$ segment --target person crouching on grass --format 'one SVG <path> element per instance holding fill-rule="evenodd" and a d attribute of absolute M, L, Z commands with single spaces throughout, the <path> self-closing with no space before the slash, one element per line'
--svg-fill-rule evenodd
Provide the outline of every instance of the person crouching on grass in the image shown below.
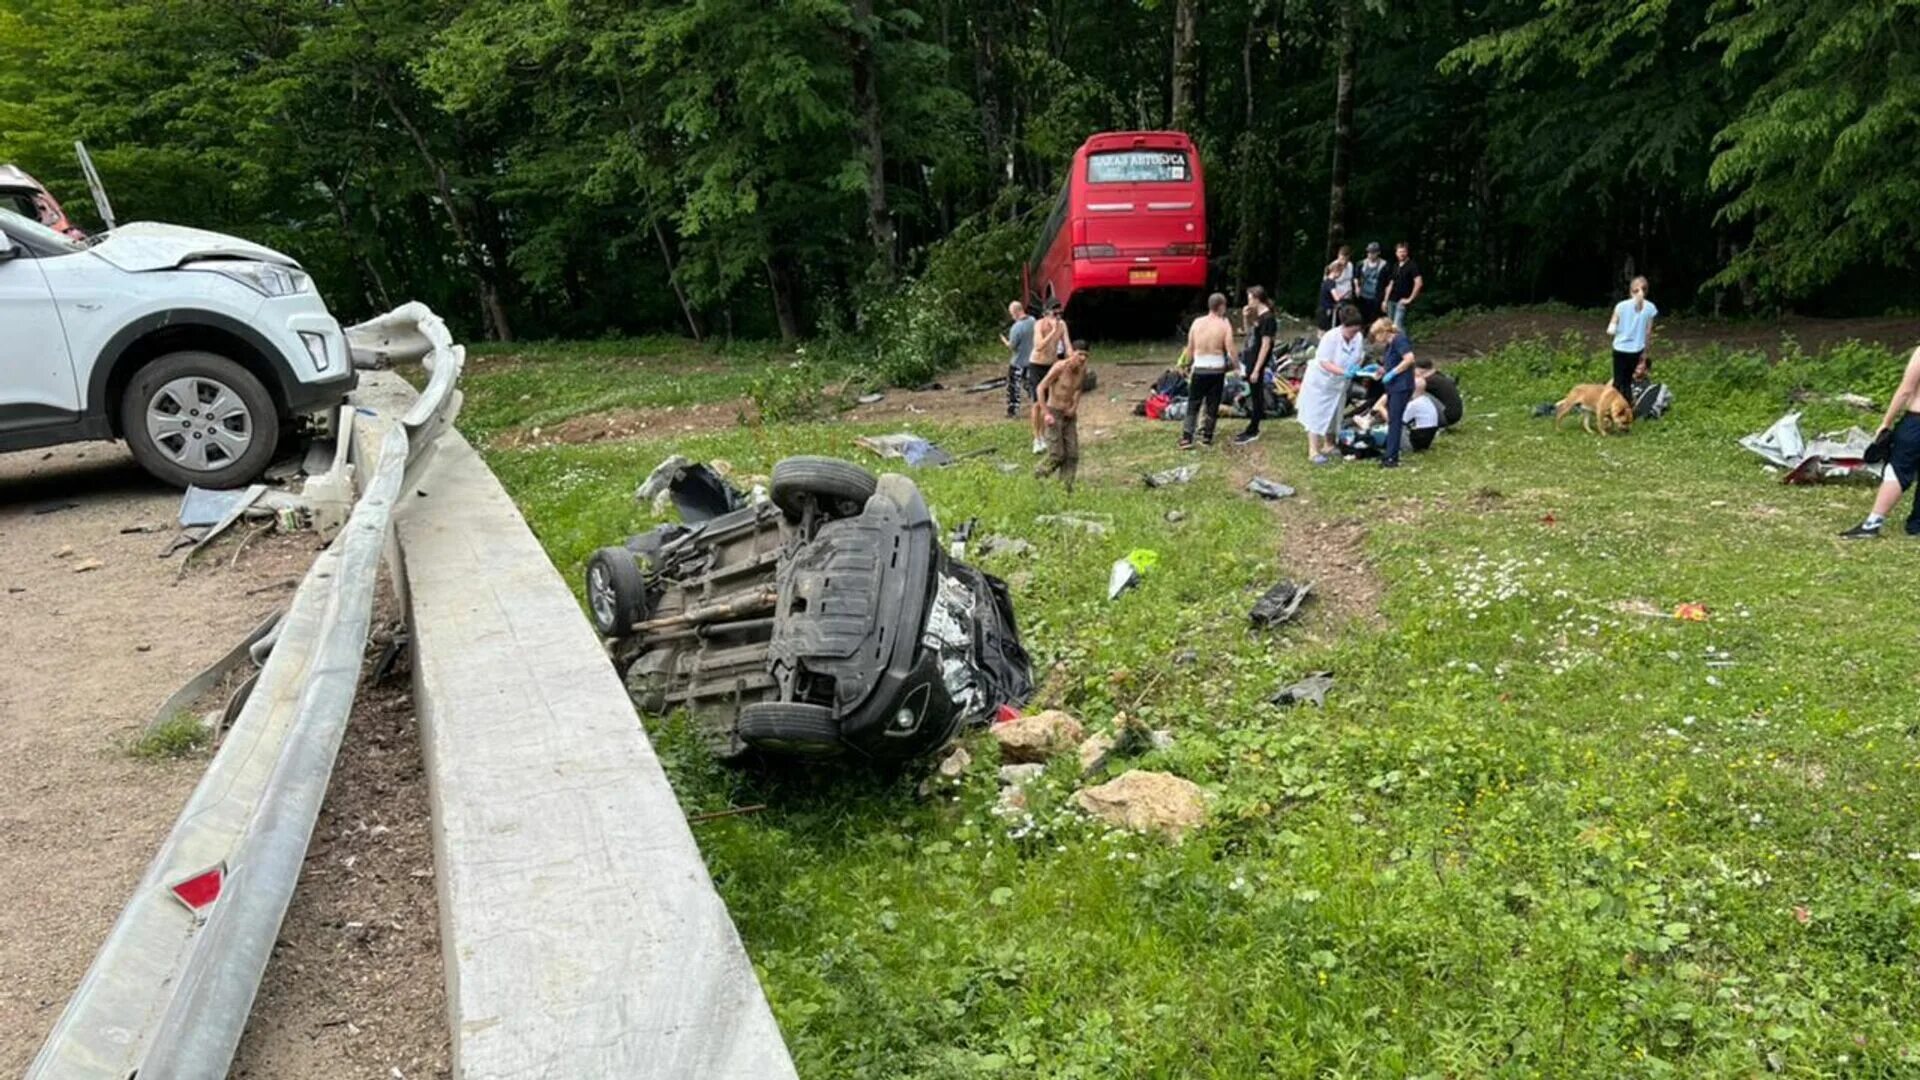
<path fill-rule="evenodd" d="M 1885 520 L 1920 473 L 1920 348 L 1916 348 L 1907 365 L 1898 389 L 1890 402 L 1875 440 L 1876 447 L 1886 445 L 1884 474 L 1870 513 L 1862 523 L 1840 535 L 1846 539 L 1870 539 L 1880 537 Z M 1904 522 L 1907 535 L 1920 535 L 1920 496 Z"/>
<path fill-rule="evenodd" d="M 1077 433 L 1077 408 L 1088 360 L 1086 341 L 1074 341 L 1066 358 L 1053 364 L 1037 391 L 1045 409 L 1047 459 L 1034 471 L 1040 479 L 1058 471 L 1068 494 L 1073 491 L 1079 460 L 1079 447 Z"/>
<path fill-rule="evenodd" d="M 1407 408 L 1415 393 L 1414 367 L 1417 359 L 1409 339 L 1389 318 L 1380 318 L 1372 324 L 1369 335 L 1374 344 L 1384 348 L 1381 364 L 1388 425 L 1386 450 L 1380 464 L 1382 468 L 1398 467 Z"/>

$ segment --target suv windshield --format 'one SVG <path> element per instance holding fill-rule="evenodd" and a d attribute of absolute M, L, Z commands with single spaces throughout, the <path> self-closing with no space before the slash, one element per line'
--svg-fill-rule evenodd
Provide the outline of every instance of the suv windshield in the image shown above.
<path fill-rule="evenodd" d="M 17 240 L 27 243 L 37 249 L 66 253 L 84 251 L 86 245 L 10 209 L 0 206 L 0 228 Z"/>

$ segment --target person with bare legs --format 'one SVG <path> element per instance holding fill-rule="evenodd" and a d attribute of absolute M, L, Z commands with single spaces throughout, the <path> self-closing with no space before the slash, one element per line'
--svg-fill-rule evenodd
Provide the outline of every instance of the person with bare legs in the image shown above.
<path fill-rule="evenodd" d="M 1846 539 L 1870 539 L 1879 537 L 1887 517 L 1920 474 L 1920 348 L 1916 348 L 1907 365 L 1898 389 L 1889 404 L 1874 443 L 1887 446 L 1884 474 L 1870 513 L 1862 523 L 1840 535 Z M 1920 535 L 1920 496 L 1904 525 L 1907 535 Z"/>

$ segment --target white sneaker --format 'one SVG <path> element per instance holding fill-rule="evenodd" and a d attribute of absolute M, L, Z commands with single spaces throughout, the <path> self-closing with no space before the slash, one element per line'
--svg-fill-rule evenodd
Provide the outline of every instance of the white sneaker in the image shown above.
<path fill-rule="evenodd" d="M 1032 453 L 1036 455 L 1046 453 L 1047 447 L 1044 438 L 1035 438 L 1032 443 Z"/>

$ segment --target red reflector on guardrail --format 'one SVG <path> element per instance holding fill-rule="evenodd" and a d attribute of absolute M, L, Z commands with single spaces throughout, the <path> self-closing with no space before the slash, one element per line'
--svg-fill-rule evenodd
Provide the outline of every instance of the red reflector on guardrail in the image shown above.
<path fill-rule="evenodd" d="M 224 884 L 224 865 L 218 865 L 170 886 L 170 891 L 191 910 L 199 912 L 217 900 Z"/>

